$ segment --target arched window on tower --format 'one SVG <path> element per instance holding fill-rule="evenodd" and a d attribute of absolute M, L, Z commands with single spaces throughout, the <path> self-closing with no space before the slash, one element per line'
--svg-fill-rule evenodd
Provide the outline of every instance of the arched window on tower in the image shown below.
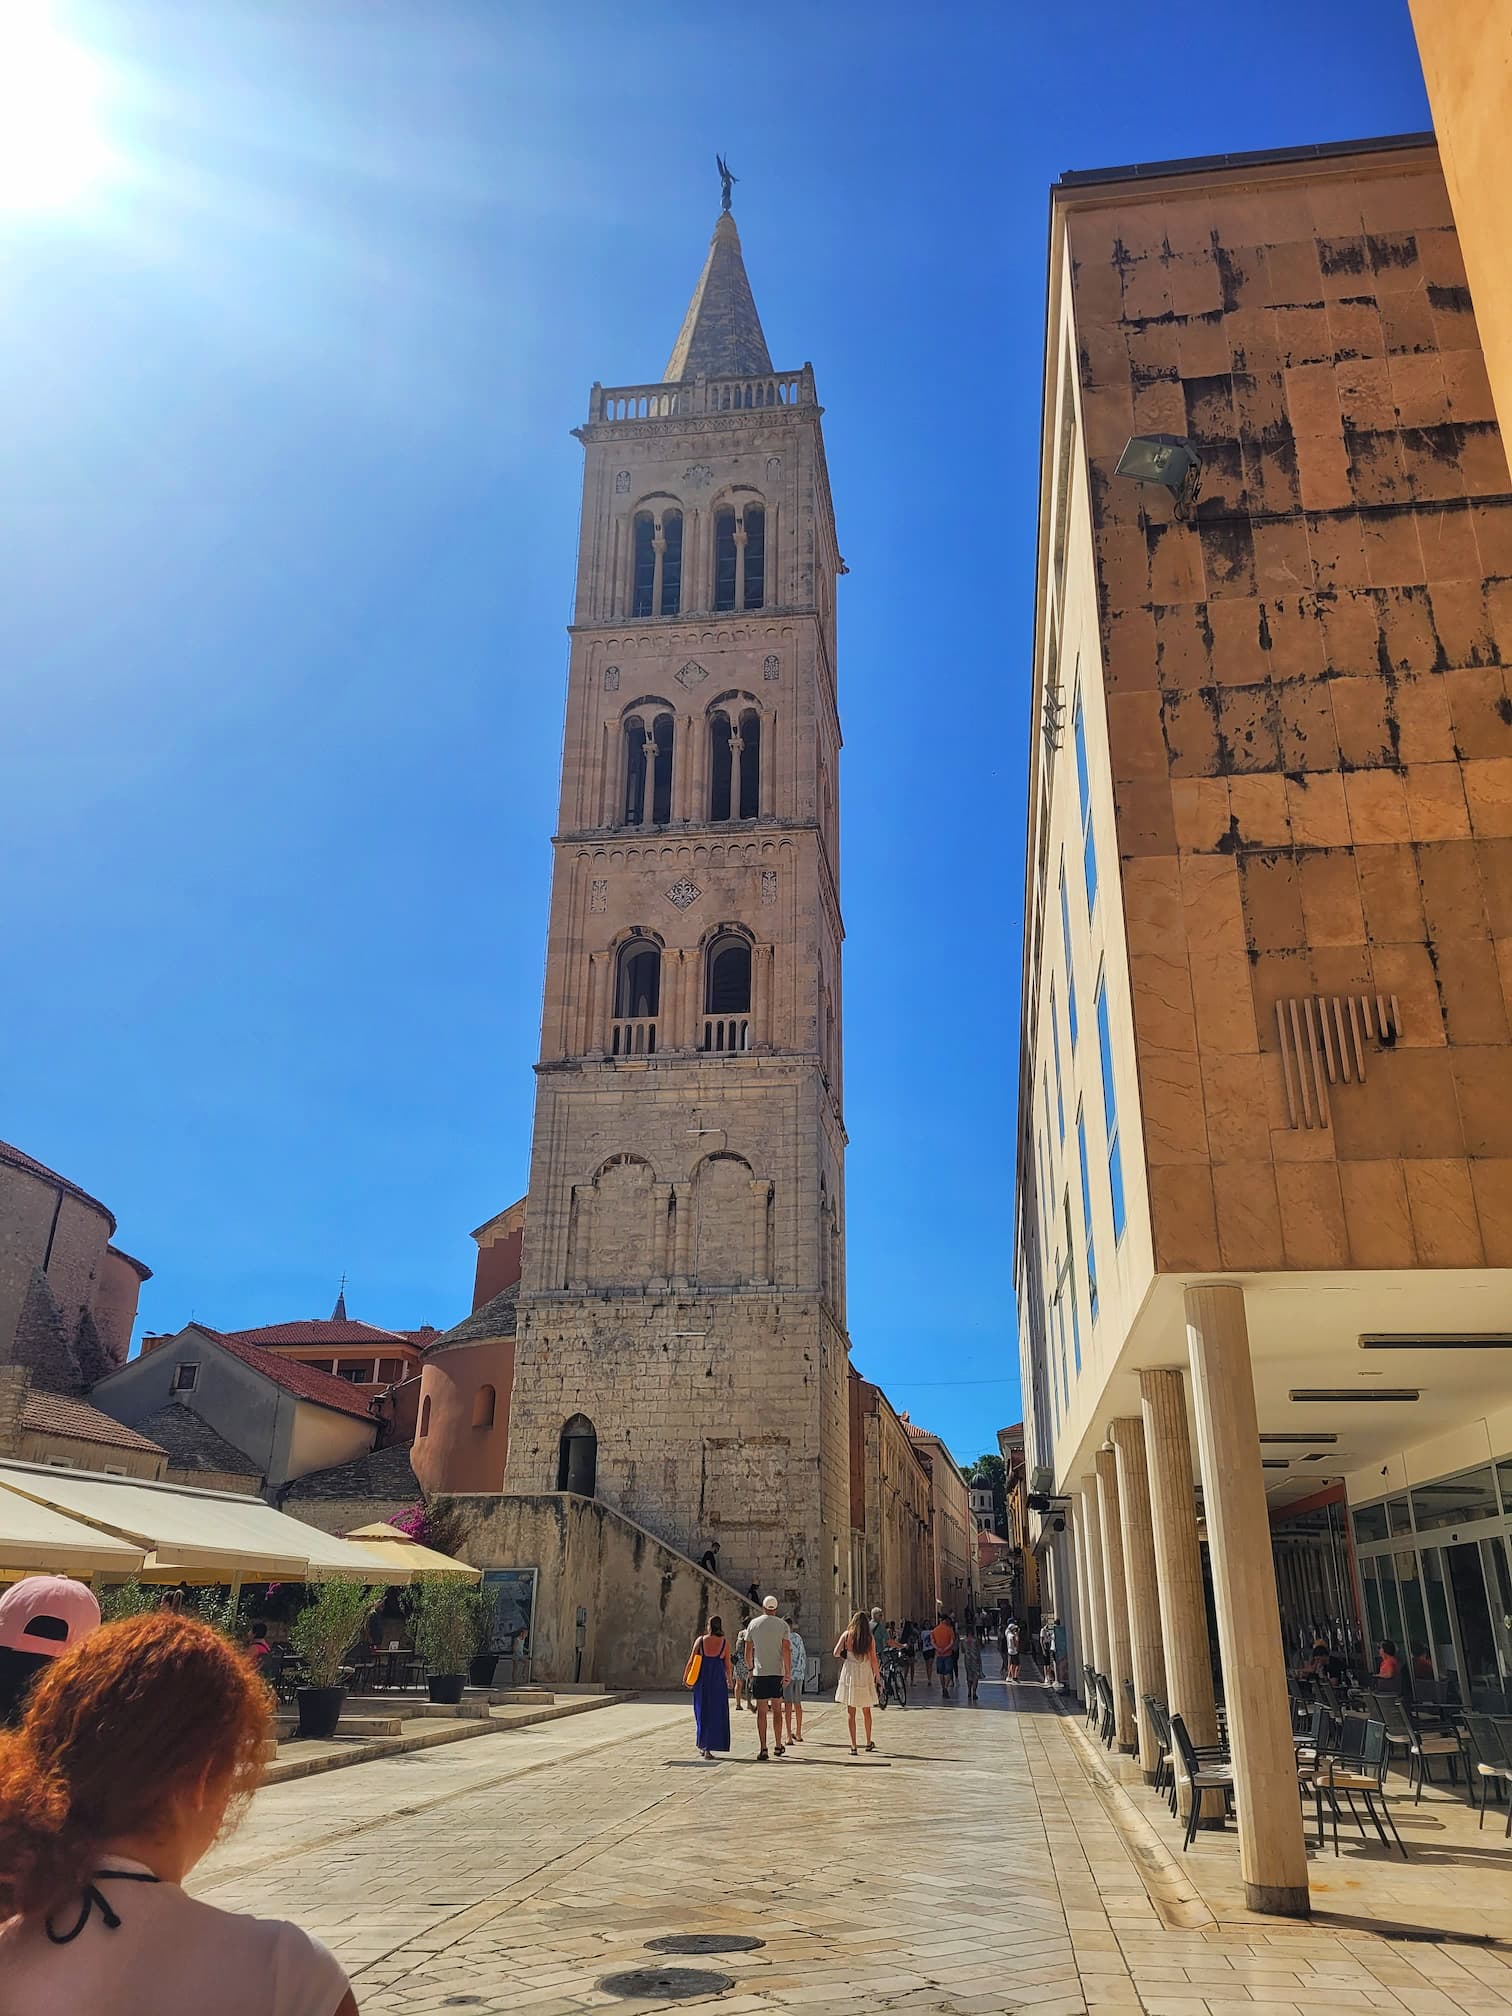
<path fill-rule="evenodd" d="M 661 616 L 675 616 L 680 613 L 683 540 L 683 518 L 680 511 L 673 510 L 664 514 L 662 520 L 662 532 L 664 544 L 660 606 Z"/>
<path fill-rule="evenodd" d="M 624 723 L 624 776 L 623 821 L 624 825 L 669 824 L 671 811 L 675 718 L 669 713 L 657 715 L 648 726 L 640 714 L 631 714 Z"/>
<path fill-rule="evenodd" d="M 733 611 L 736 607 L 736 518 L 733 509 L 726 507 L 716 512 L 714 518 L 714 552 L 715 556 L 714 607 L 716 611 Z"/>
<path fill-rule="evenodd" d="M 653 824 L 664 825 L 670 822 L 675 728 L 674 716 L 667 712 L 656 717 L 652 729 L 655 751 L 652 779 L 652 799 L 651 820 Z"/>
<path fill-rule="evenodd" d="M 635 617 L 651 616 L 654 612 L 655 555 L 655 523 L 651 512 L 636 513 L 633 526 L 633 574 L 631 614 Z"/>
<path fill-rule="evenodd" d="M 741 715 L 740 728 L 738 818 L 755 820 L 760 814 L 761 719 L 754 710 L 748 709 Z"/>
<path fill-rule="evenodd" d="M 722 712 L 717 712 L 710 718 L 710 792 L 709 817 L 711 822 L 723 822 L 732 818 L 734 753 L 732 749 L 732 727 L 729 717 Z"/>
<path fill-rule="evenodd" d="M 625 783 L 623 810 L 623 823 L 627 825 L 641 825 L 645 818 L 647 754 L 645 723 L 640 715 L 626 717 L 623 730 L 624 742 Z"/>
<path fill-rule="evenodd" d="M 717 510 L 714 517 L 714 607 L 716 611 L 755 610 L 765 607 L 765 515 L 764 505 L 750 502 L 738 513 L 730 505 Z"/>
<path fill-rule="evenodd" d="M 559 1438 L 558 1491 L 575 1493 L 590 1498 L 596 1494 L 596 1470 L 597 1438 L 593 1423 L 584 1415 L 576 1415 L 565 1423 Z"/>
<path fill-rule="evenodd" d="M 746 505 L 744 514 L 745 546 L 743 576 L 744 595 L 741 606 L 747 610 L 760 610 L 765 602 L 765 510 L 760 504 Z"/>
<path fill-rule="evenodd" d="M 423 1397 L 419 1414 L 418 1437 L 422 1438 L 427 1437 L 430 1431 L 431 1405 L 431 1399 L 429 1395 Z"/>
<path fill-rule="evenodd" d="M 705 968 L 705 1010 L 701 1050 L 718 1054 L 732 1054 L 749 1050 L 751 1039 L 752 949 L 749 940 L 732 931 L 717 936 L 707 948 Z"/>
<path fill-rule="evenodd" d="M 611 1052 L 613 1056 L 654 1055 L 657 1048 L 657 1019 L 659 1012 L 660 952 L 656 944 L 644 938 L 632 937 L 620 947 L 616 965 L 616 980 Z"/>
<path fill-rule="evenodd" d="M 483 1384 L 475 1396 L 472 1419 L 472 1424 L 474 1428 L 490 1429 L 494 1426 L 496 1403 L 496 1388 L 491 1384 Z"/>

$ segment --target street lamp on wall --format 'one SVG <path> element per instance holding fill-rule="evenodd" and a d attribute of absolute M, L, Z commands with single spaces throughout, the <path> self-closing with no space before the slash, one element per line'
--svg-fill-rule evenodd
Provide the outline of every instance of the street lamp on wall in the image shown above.
<path fill-rule="evenodd" d="M 1196 502 L 1201 482 L 1202 462 L 1188 441 L 1168 433 L 1131 437 L 1117 463 L 1115 473 L 1140 483 L 1166 488 L 1173 496 L 1173 516 L 1179 522 L 1185 522 Z"/>

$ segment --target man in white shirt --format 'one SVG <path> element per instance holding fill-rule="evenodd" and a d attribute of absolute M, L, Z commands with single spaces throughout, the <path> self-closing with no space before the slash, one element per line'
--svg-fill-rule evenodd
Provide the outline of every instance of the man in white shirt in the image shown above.
<path fill-rule="evenodd" d="M 754 1618 L 747 1629 L 748 1652 L 752 1673 L 750 1691 L 757 1718 L 759 1748 L 758 1761 L 768 1761 L 767 1724 L 769 1708 L 773 1719 L 776 1756 L 784 1756 L 782 1691 L 791 1678 L 792 1651 L 789 1624 L 779 1616 L 777 1598 L 769 1594 L 763 1601 L 762 1613 Z"/>

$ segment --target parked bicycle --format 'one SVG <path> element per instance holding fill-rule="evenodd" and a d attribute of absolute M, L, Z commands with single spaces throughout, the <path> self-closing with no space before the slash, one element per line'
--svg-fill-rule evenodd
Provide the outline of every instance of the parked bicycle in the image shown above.
<path fill-rule="evenodd" d="M 890 1648 L 881 1660 L 881 1705 L 885 1707 L 889 1702 L 894 1701 L 901 1707 L 906 1707 L 907 1693 L 902 1659 L 898 1651 Z"/>

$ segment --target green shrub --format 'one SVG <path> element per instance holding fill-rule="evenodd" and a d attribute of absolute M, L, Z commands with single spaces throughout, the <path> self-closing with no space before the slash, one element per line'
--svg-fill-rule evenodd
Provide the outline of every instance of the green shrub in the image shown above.
<path fill-rule="evenodd" d="M 482 1649 L 492 1613 L 492 1601 L 479 1585 L 471 1585 L 461 1578 L 448 1576 L 414 1583 L 405 1591 L 404 1604 L 413 1622 L 416 1648 L 431 1674 L 466 1673 L 473 1654 Z"/>
<path fill-rule="evenodd" d="M 371 1615 L 385 1597 L 384 1588 L 333 1580 L 316 1585 L 315 1594 L 293 1618 L 290 1629 L 290 1641 L 304 1663 L 304 1684 L 315 1688 L 340 1685 L 345 1668 L 346 1655 Z"/>
<path fill-rule="evenodd" d="M 97 1591 L 103 1623 L 111 1623 L 155 1611 L 161 1607 L 163 1590 L 132 1579 Z"/>

